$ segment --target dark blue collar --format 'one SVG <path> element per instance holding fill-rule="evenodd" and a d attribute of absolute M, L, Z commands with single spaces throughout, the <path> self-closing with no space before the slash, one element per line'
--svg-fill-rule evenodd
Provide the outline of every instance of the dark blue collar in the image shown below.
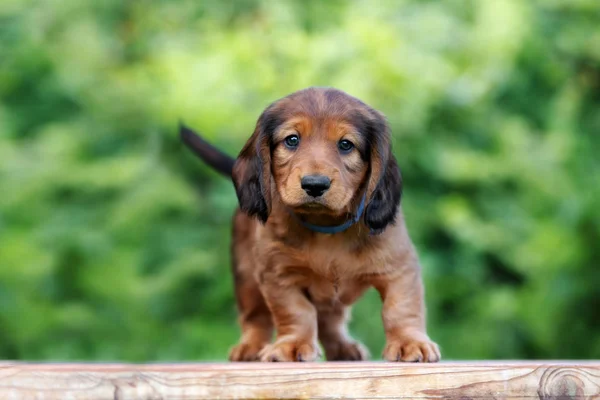
<path fill-rule="evenodd" d="M 359 221 L 365 209 L 366 193 L 365 193 L 362 198 L 361 202 L 358 208 L 355 216 L 347 221 L 340 225 L 334 226 L 326 226 L 316 225 L 306 222 L 302 220 L 296 215 L 290 211 L 293 216 L 305 227 L 311 230 L 319 233 L 332 234 L 343 232 Z"/>

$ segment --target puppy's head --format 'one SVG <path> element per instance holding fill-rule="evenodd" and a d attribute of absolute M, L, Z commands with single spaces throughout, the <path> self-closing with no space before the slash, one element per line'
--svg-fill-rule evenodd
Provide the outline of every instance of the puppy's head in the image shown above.
<path fill-rule="evenodd" d="M 250 215 L 254 215 L 264 222 L 268 219 L 273 196 L 278 196 L 283 204 L 299 214 L 323 214 L 336 217 L 355 213 L 362 198 L 366 194 L 365 224 L 375 233 L 380 232 L 395 219 L 401 196 L 401 178 L 399 169 L 391 152 L 389 130 L 384 116 L 357 99 L 339 90 L 328 88 L 309 88 L 292 94 L 271 104 L 260 116 L 253 134 L 242 150 L 234 166 L 233 178 L 241 209 Z"/>

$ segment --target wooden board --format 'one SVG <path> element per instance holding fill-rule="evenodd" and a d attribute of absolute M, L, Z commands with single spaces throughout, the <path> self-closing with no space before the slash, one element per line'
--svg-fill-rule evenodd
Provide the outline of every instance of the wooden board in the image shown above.
<path fill-rule="evenodd" d="M 290 398 L 340 399 L 442 398 L 449 399 L 540 398 L 545 399 L 600 398 L 600 362 L 571 362 L 557 361 L 511 362 L 490 361 L 486 362 L 445 362 L 437 364 L 410 364 L 367 362 L 347 363 L 293 363 L 161 364 L 136 365 L 132 364 L 62 364 L 0 363 L 0 399 L 245 399 Z"/>

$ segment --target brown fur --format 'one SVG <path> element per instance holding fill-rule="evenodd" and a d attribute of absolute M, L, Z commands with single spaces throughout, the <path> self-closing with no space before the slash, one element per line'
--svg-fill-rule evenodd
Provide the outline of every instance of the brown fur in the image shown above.
<path fill-rule="evenodd" d="M 427 337 L 421 273 L 416 252 L 408 234 L 400 207 L 401 175 L 391 150 L 389 129 L 383 116 L 355 98 L 335 89 L 309 88 L 275 102 L 263 112 L 252 135 L 233 166 L 233 178 L 241 208 L 235 215 L 233 245 L 235 282 L 242 332 L 240 343 L 231 350 L 230 359 L 234 361 L 311 361 L 320 357 L 319 340 L 328 360 L 363 360 L 369 356 L 365 348 L 349 336 L 346 327 L 351 306 L 367 288 L 373 286 L 379 291 L 383 302 L 382 315 L 387 342 L 383 355 L 386 360 L 436 362 L 440 357 L 438 346 Z M 367 205 L 363 218 L 344 232 L 333 234 L 316 233 L 301 225 L 297 218 L 319 225 L 339 225 L 354 215 L 364 193 Z M 301 177 L 314 174 L 325 175 L 331 179 L 331 187 L 322 197 L 312 199 L 300 186 Z M 292 133 L 301 137 L 298 147 L 292 150 L 283 145 L 283 140 Z M 356 148 L 343 155 L 336 145 L 342 138 L 352 141 Z M 275 341 L 270 343 L 274 327 L 277 333 Z"/>

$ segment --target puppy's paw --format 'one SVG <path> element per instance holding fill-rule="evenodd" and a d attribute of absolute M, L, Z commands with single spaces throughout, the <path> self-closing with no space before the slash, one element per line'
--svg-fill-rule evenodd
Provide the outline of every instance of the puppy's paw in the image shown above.
<path fill-rule="evenodd" d="M 324 343 L 324 348 L 327 361 L 363 361 L 369 359 L 369 352 L 363 344 L 359 342 L 340 340 L 342 341 Z"/>
<path fill-rule="evenodd" d="M 229 361 L 260 361 L 259 353 L 268 343 L 252 342 L 241 342 L 235 346 L 230 350 L 229 357 Z"/>
<path fill-rule="evenodd" d="M 261 361 L 266 362 L 281 362 L 304 361 L 308 362 L 317 360 L 321 356 L 319 348 L 316 342 L 313 341 L 301 340 L 291 337 L 278 338 L 275 343 L 265 346 L 260 352 L 259 356 Z"/>
<path fill-rule="evenodd" d="M 419 332 L 412 333 L 403 335 L 388 341 L 383 353 L 384 359 L 388 361 L 419 362 L 435 362 L 439 361 L 441 356 L 439 348 L 437 344 L 430 340 L 426 334 Z"/>

